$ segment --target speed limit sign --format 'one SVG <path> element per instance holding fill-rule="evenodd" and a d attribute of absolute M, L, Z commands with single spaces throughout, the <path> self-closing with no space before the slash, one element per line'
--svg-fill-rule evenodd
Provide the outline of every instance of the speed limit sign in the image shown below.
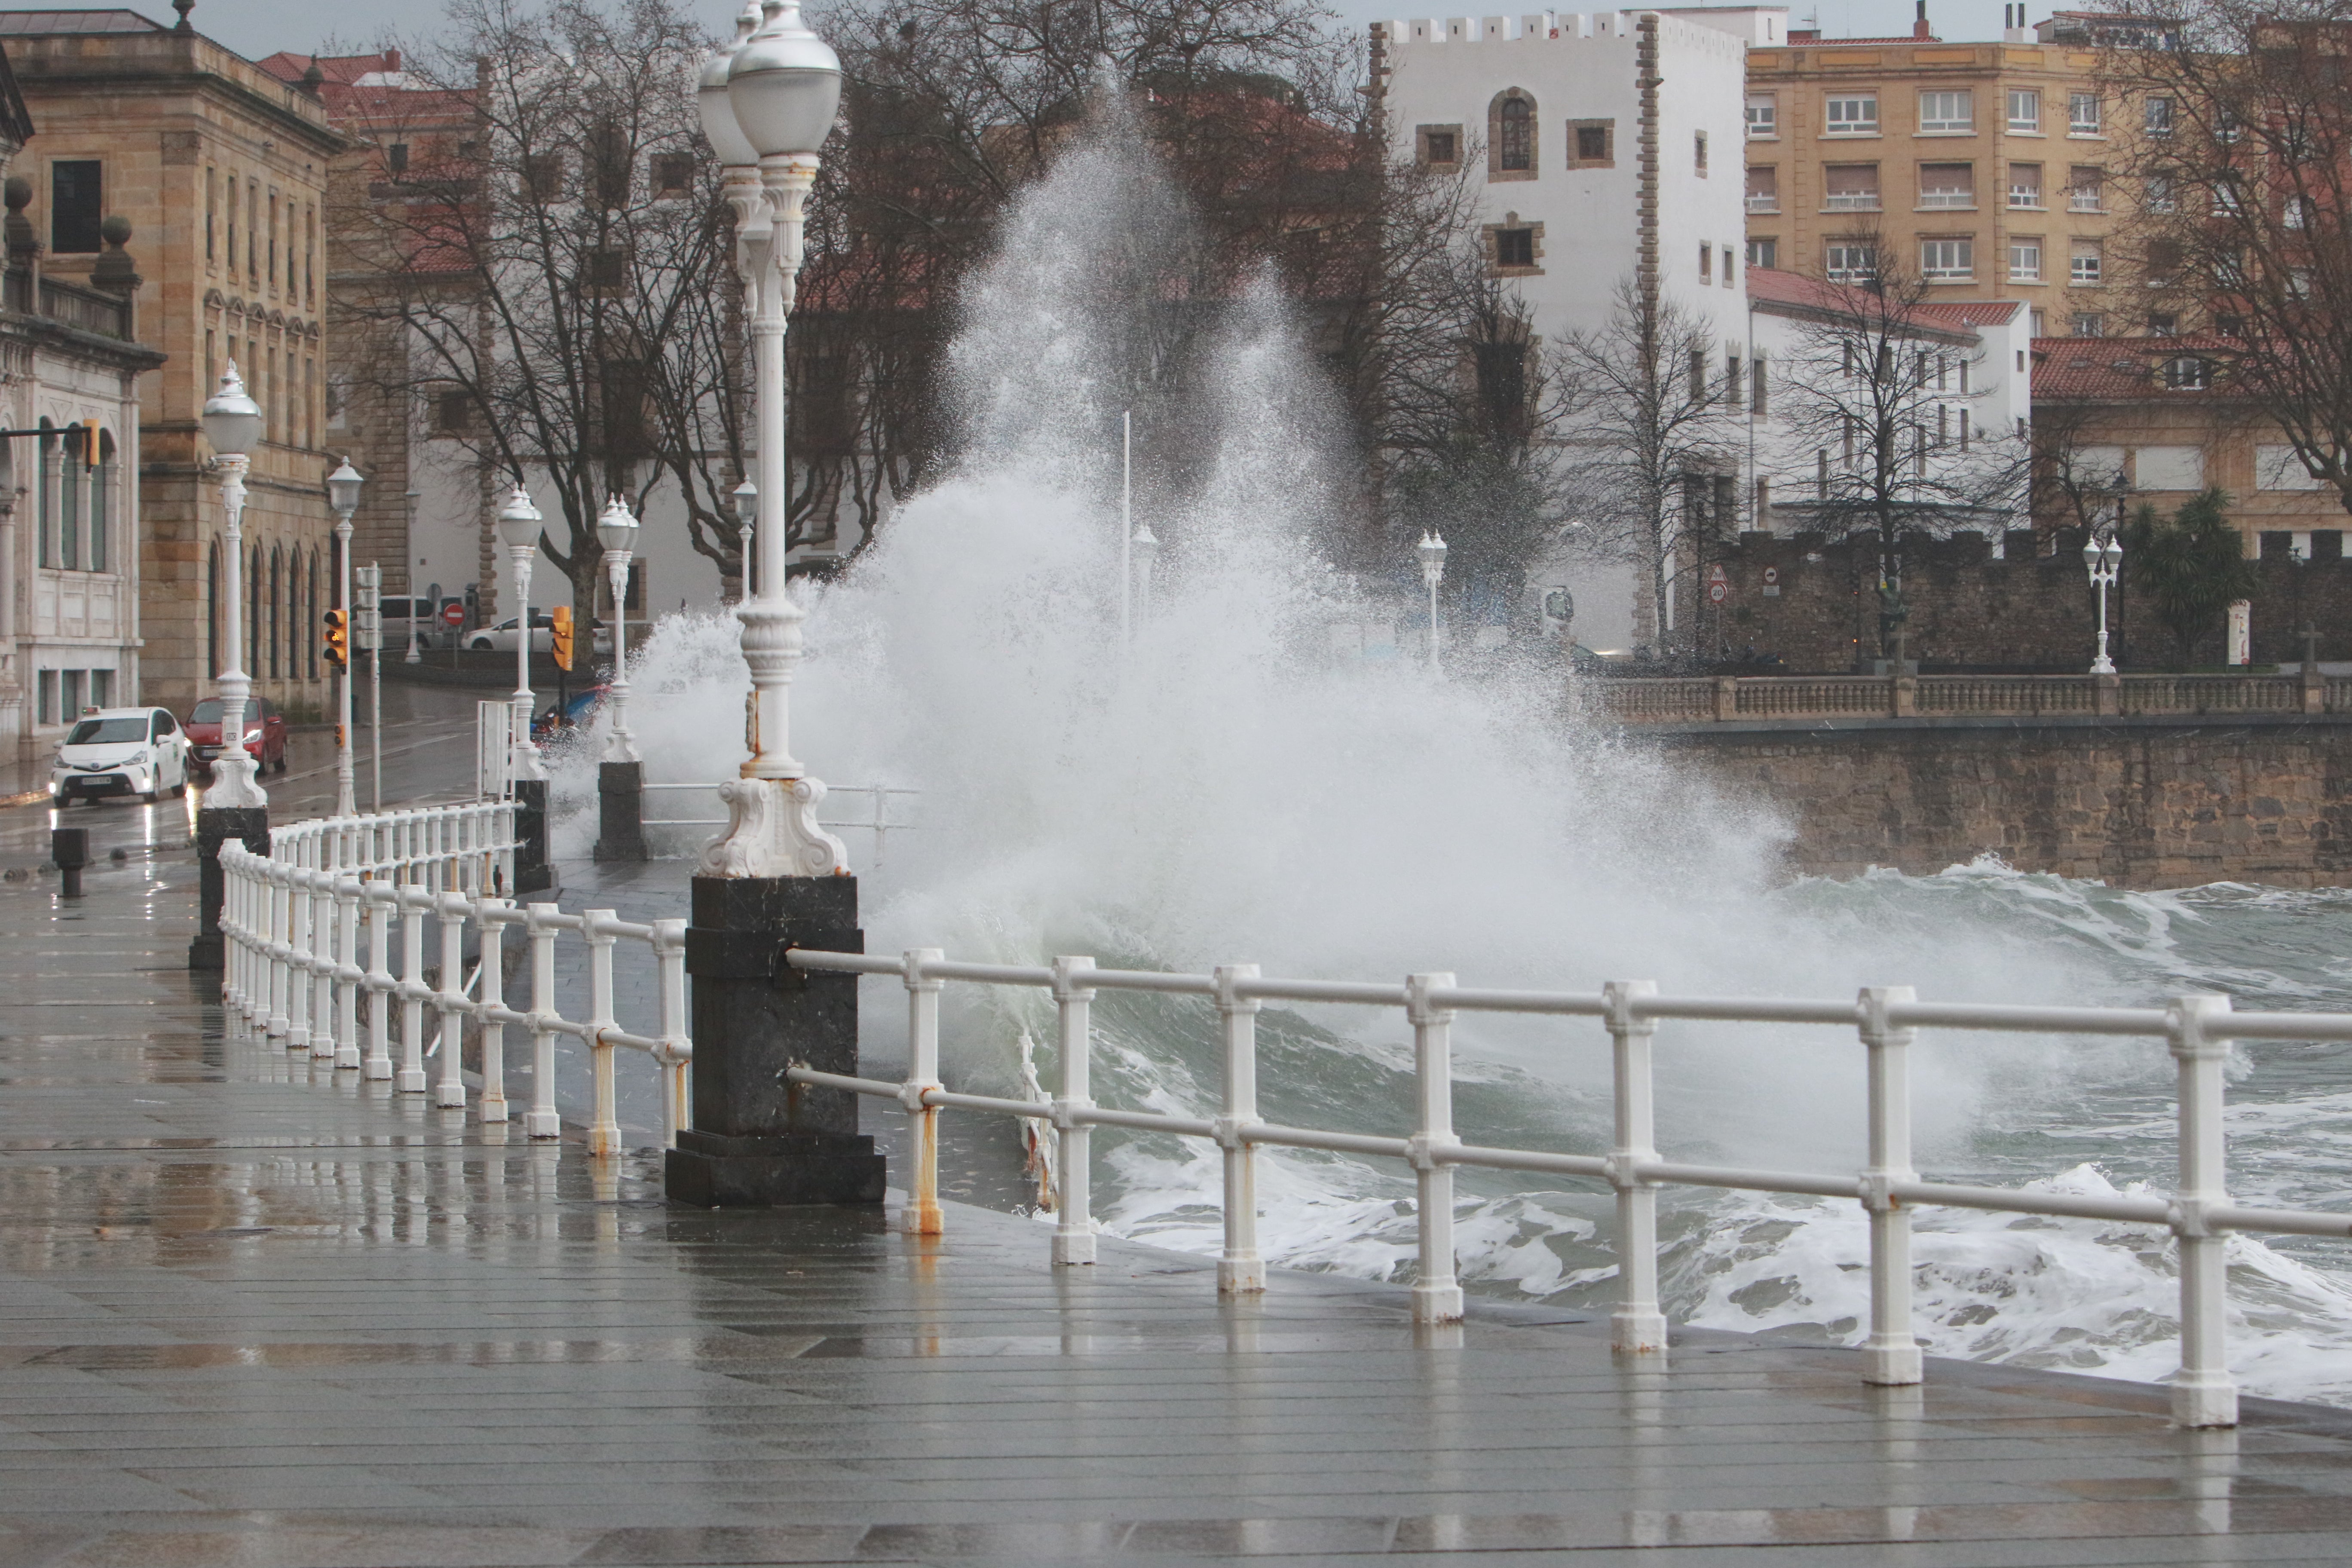
<path fill-rule="evenodd" d="M 1718 605 L 1726 602 L 1730 592 L 1727 574 L 1722 565 L 1718 563 L 1709 568 L 1707 585 L 1707 596 L 1710 603 Z"/>

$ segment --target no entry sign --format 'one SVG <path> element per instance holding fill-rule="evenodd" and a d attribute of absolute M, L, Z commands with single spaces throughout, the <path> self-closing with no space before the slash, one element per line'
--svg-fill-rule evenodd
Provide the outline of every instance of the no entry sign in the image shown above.
<path fill-rule="evenodd" d="M 465 619 L 465 611 L 462 603 L 453 602 L 444 605 L 440 613 L 440 617 L 446 625 L 453 628 L 461 627 Z"/>

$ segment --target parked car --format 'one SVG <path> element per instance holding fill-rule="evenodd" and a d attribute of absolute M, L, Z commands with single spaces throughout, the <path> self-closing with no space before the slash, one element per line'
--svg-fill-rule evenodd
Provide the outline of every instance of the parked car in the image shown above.
<path fill-rule="evenodd" d="M 473 650 L 514 653 L 517 644 L 517 622 L 513 616 L 489 626 L 479 628 L 467 635 L 466 647 Z M 548 654 L 552 652 L 551 619 L 545 613 L 534 611 L 530 620 L 530 651 L 535 654 Z M 600 626 L 593 632 L 593 646 L 583 647 L 579 632 L 575 630 L 575 658 L 589 652 L 603 653 L 610 651 L 610 630 Z"/>
<path fill-rule="evenodd" d="M 245 718 L 247 727 L 246 748 L 258 762 L 263 771 L 285 772 L 288 729 L 282 715 L 273 703 L 259 698 L 247 698 Z M 201 700 L 189 714 L 184 732 L 196 761 L 208 769 L 224 748 L 221 730 L 222 704 L 217 698 Z"/>
<path fill-rule="evenodd" d="M 89 710 L 70 729 L 53 763 L 51 795 L 61 807 L 77 799 L 96 800 L 110 796 L 133 795 L 151 803 L 168 794 L 184 795 L 189 773 L 189 740 L 173 715 L 163 708 L 119 708 Z"/>
<path fill-rule="evenodd" d="M 453 602 L 446 598 L 438 604 L 428 595 L 385 595 L 380 600 L 383 647 L 387 655 L 404 655 L 409 645 L 413 630 L 419 649 L 453 647 L 455 632 L 439 618 L 439 605 Z"/>

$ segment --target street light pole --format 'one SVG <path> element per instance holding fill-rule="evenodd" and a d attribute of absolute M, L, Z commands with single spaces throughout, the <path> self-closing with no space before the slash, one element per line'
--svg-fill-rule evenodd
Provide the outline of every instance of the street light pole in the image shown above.
<path fill-rule="evenodd" d="M 2095 533 L 2085 542 L 2084 552 L 2088 576 L 2097 594 L 2097 653 L 2088 673 L 2095 675 L 2116 674 L 2116 668 L 2110 658 L 2107 606 L 2107 591 L 2117 581 L 2123 551 L 2119 542 L 2120 518 L 2116 528 L 2108 531 L 2103 542 Z"/>
<path fill-rule="evenodd" d="M 641 760 L 627 729 L 627 700 L 629 688 L 626 672 L 625 627 L 625 591 L 639 524 L 621 498 L 614 495 L 598 521 L 598 534 L 604 551 L 614 610 L 614 673 L 609 685 L 614 714 L 604 760 L 605 763 L 638 763 Z"/>
<path fill-rule="evenodd" d="M 404 662 L 412 665 L 422 663 L 418 629 L 417 601 L 413 578 L 407 576 L 407 568 L 404 569 L 404 580 L 409 584 L 408 638 Z M 414 526 L 420 492 L 410 489 L 404 493 L 405 514 L 405 546 L 408 559 L 414 562 Z M 436 602 L 431 608 L 437 616 L 439 606 Z"/>
<path fill-rule="evenodd" d="M 225 645 L 216 682 L 221 710 L 220 746 L 214 763 L 214 780 L 202 797 L 197 826 L 200 869 L 199 930 L 190 948 L 190 968 L 218 971 L 224 965 L 224 943 L 218 922 L 226 888 L 218 857 L 225 842 L 237 838 L 256 853 L 267 852 L 268 799 L 256 780 L 257 766 L 246 747 L 246 714 L 251 682 L 243 668 L 242 518 L 249 448 L 261 437 L 264 419 L 233 362 L 226 366 L 214 395 L 205 404 L 199 423 L 215 453 L 224 512 L 223 594 Z"/>
<path fill-rule="evenodd" d="M 752 580 L 753 536 L 758 512 L 758 488 L 747 476 L 731 494 L 738 521 L 739 561 L 739 605 L 749 597 Z"/>
<path fill-rule="evenodd" d="M 327 480 L 331 504 L 337 519 L 333 532 L 338 547 L 339 605 L 348 616 L 352 606 L 352 520 L 359 503 L 363 479 L 345 458 Z M 338 816 L 347 817 L 356 815 L 352 730 L 352 665 L 356 656 L 356 644 L 346 636 L 345 661 L 339 681 L 339 719 L 337 749 Z"/>
<path fill-rule="evenodd" d="M 521 485 L 518 482 L 497 520 L 501 540 L 508 546 L 517 613 L 518 660 L 518 687 L 512 700 L 512 777 L 519 783 L 545 781 L 546 775 L 531 731 L 535 702 L 530 678 L 530 584 L 542 517 Z"/>
<path fill-rule="evenodd" d="M 1439 620 L 1438 616 L 1439 591 L 1448 548 L 1443 538 L 1433 529 L 1424 532 L 1416 549 L 1429 601 L 1428 659 L 1432 677 L 1441 675 Z"/>

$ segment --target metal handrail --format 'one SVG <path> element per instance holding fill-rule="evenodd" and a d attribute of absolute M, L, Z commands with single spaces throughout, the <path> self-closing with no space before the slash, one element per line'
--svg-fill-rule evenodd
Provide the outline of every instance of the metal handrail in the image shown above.
<path fill-rule="evenodd" d="M 557 1138 L 562 1128 L 555 1102 L 554 1040 L 562 1034 L 590 1046 L 593 1098 L 588 1152 L 603 1158 L 621 1152 L 614 1051 L 644 1051 L 659 1067 L 665 1147 L 690 1124 L 692 1042 L 688 1029 L 684 919 L 628 922 L 608 909 L 567 914 L 551 902 L 519 906 L 498 893 L 512 884 L 515 805 L 503 800 L 308 822 L 275 830 L 267 857 L 233 843 L 223 846 L 224 897 L 221 925 L 229 951 L 222 994 L 233 1011 L 266 1036 L 410 1094 L 433 1089 L 437 1106 L 461 1110 L 467 1103 L 459 1042 L 467 1019 L 481 1026 L 479 1110 L 485 1121 L 505 1122 L 504 1028 L 510 1024 L 530 1032 L 533 1100 L 521 1118 L 528 1137 Z M 642 942 L 656 956 L 658 1029 L 649 1035 L 623 1029 L 616 1015 L 613 953 L 621 941 Z M 564 1017 L 555 997 L 556 942 L 566 932 L 587 943 L 591 963 L 588 1018 Z M 527 1012 L 505 1005 L 502 930 L 520 925 L 528 940 L 531 1000 Z M 436 1010 L 442 1051 L 438 1083 L 427 1086 L 425 1014 Z M 424 977 L 425 919 L 438 922 L 439 984 Z M 464 949 L 469 923 L 479 938 L 478 974 L 467 976 Z M 402 926 L 403 973 L 390 971 L 391 929 Z M 391 1047 L 394 1006 L 398 1006 L 401 1061 L 395 1070 Z M 359 1010 L 367 998 L 364 1051 Z"/>
<path fill-rule="evenodd" d="M 898 978 L 909 995 L 908 1070 L 899 1082 L 788 1068 L 790 1082 L 898 1100 L 911 1118 L 912 1173 L 901 1224 L 922 1234 L 943 1229 L 937 1186 L 940 1110 L 971 1110 L 1043 1121 L 1056 1132 L 1055 1262 L 1082 1265 L 1096 1256 L 1088 1177 L 1090 1129 L 1107 1125 L 1211 1140 L 1223 1150 L 1223 1243 L 1217 1269 L 1222 1292 L 1252 1292 L 1265 1288 L 1256 1235 L 1255 1152 L 1263 1146 L 1330 1150 L 1406 1161 L 1416 1173 L 1420 1252 L 1413 1315 L 1423 1323 L 1459 1320 L 1464 1303 L 1454 1267 L 1453 1171 L 1469 1166 L 1599 1179 L 1616 1193 L 1621 1288 L 1612 1323 L 1616 1348 L 1639 1354 L 1664 1349 L 1666 1325 L 1659 1302 L 1656 1190 L 1672 1185 L 1855 1198 L 1870 1215 L 1872 1283 L 1864 1381 L 1893 1386 L 1922 1382 L 1921 1347 L 1913 1329 L 1912 1207 L 1922 1205 L 2168 1226 L 2180 1246 L 2182 1357 L 2173 1386 L 2175 1418 L 2193 1427 L 2234 1425 L 2238 1398 L 2224 1361 L 2226 1235 L 2240 1230 L 2335 1237 L 2352 1236 L 2352 1214 L 2240 1206 L 2225 1192 L 2223 1060 L 2231 1039 L 2352 1040 L 2352 1015 L 2235 1012 L 2225 995 L 2183 994 L 2157 1008 L 1920 1002 L 1909 987 L 1864 987 L 1852 1001 L 1664 995 L 1649 981 L 1616 981 L 1591 994 L 1465 987 L 1450 973 L 1412 973 L 1402 984 L 1265 977 L 1253 965 L 1223 965 L 1206 974 L 1097 969 L 1089 956 L 1059 957 L 1050 967 L 953 962 L 939 949 L 909 949 L 898 957 L 792 948 L 785 962 L 801 970 Z M 2177 1062 L 2179 1183 L 2167 1196 L 2065 1194 L 1930 1181 L 1913 1170 L 1908 1049 L 1921 1027 L 2162 1039 Z M 1854 1029 L 1867 1062 L 1868 1163 L 1852 1174 L 1703 1164 L 1667 1160 L 1655 1149 L 1652 1050 L 1658 1025 L 1667 1019 L 1802 1025 Z M 1612 1147 L 1604 1154 L 1574 1154 L 1464 1143 L 1453 1124 L 1451 1022 L 1463 1011 L 1597 1019 L 1611 1042 L 1615 1112 Z M 1274 1001 L 1402 1009 L 1413 1030 L 1418 1115 L 1410 1132 L 1387 1134 L 1287 1126 L 1261 1119 L 1256 1109 L 1256 1012 Z M 1208 1119 L 1096 1105 L 1090 1093 L 1091 1003 L 1097 991 L 1203 995 L 1221 1015 L 1223 1079 L 1220 1113 Z M 947 983 L 1048 989 L 1058 1009 L 1061 1086 L 1048 1100 L 1013 1100 L 949 1091 L 939 1078 L 939 997 Z"/>

